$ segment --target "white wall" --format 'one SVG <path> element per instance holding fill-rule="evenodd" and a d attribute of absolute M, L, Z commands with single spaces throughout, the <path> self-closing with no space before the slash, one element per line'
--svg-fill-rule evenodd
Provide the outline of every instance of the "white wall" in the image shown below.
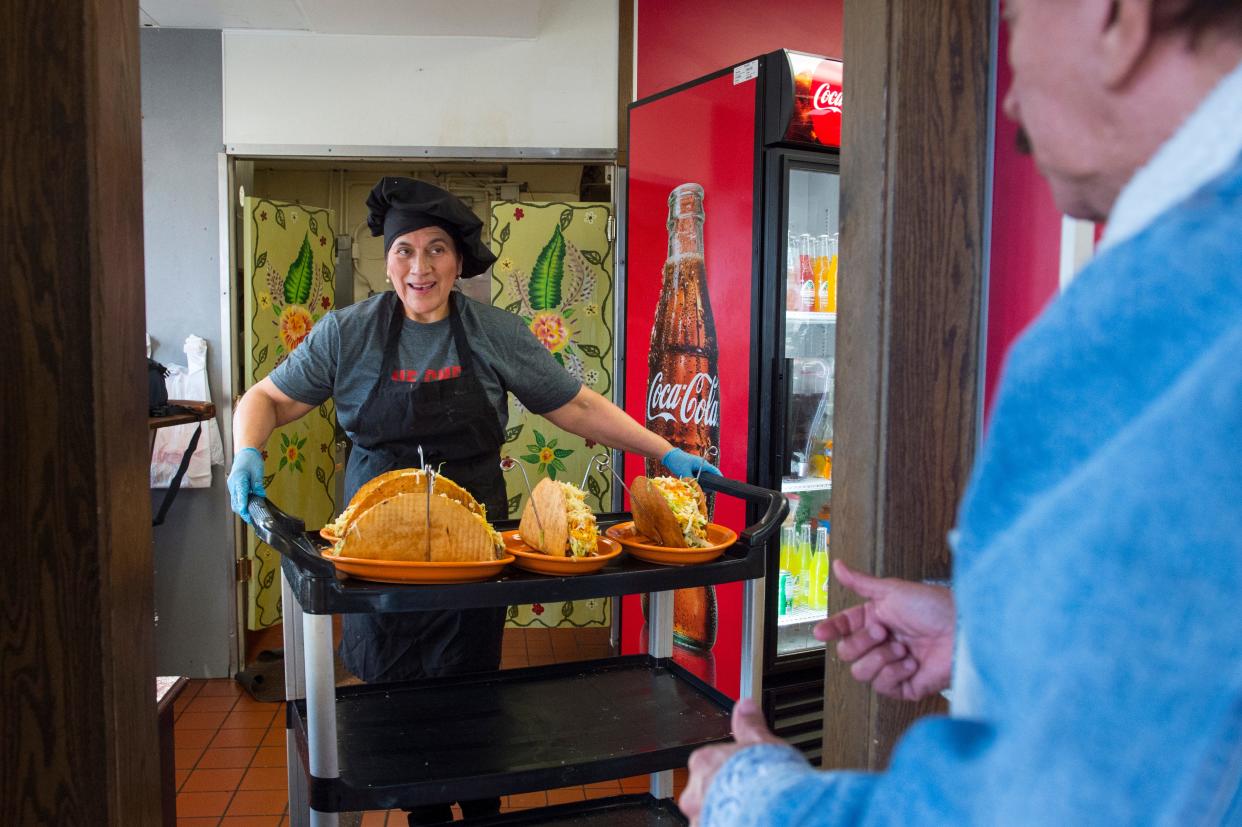
<path fill-rule="evenodd" d="M 223 40 L 224 90 L 224 140 L 227 145 L 277 145 L 419 147 L 534 147 L 615 149 L 617 125 L 618 0 L 544 0 L 536 38 L 393 37 L 226 31 Z"/>
<path fill-rule="evenodd" d="M 145 269 L 147 328 L 155 344 L 154 357 L 161 362 L 186 364 L 182 343 L 192 333 L 208 340 L 207 372 L 220 423 L 227 430 L 230 405 L 222 382 L 229 369 L 224 359 L 220 296 L 218 155 L 221 151 L 221 118 L 220 31 L 143 28 L 140 35 Z M 234 522 L 225 485 L 225 470 L 215 467 L 211 489 L 181 489 L 162 526 L 153 528 L 156 612 L 156 662 L 159 674 L 222 678 L 229 674 L 236 630 L 233 596 Z M 164 489 L 151 490 L 153 513 L 163 500 Z"/>

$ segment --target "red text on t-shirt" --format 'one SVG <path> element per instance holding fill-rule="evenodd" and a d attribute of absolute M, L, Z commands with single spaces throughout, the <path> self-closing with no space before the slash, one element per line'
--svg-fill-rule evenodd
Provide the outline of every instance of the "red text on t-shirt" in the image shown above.
<path fill-rule="evenodd" d="M 428 369 L 424 371 L 401 369 L 394 370 L 391 377 L 393 381 L 413 383 L 422 382 L 431 382 L 457 378 L 461 376 L 461 367 L 456 365 L 437 369 Z"/>

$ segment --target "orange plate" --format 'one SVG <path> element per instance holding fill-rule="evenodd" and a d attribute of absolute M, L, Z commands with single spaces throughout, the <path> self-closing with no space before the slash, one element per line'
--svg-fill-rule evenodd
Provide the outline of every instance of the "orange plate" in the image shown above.
<path fill-rule="evenodd" d="M 637 558 L 648 562 L 671 565 L 684 565 L 708 562 L 717 558 L 729 547 L 736 542 L 738 535 L 731 529 L 719 524 L 711 523 L 707 525 L 706 533 L 709 546 L 702 548 L 678 548 L 654 545 L 648 537 L 636 533 L 633 521 L 615 524 L 606 530 L 605 534 L 625 547 L 627 552 Z"/>
<path fill-rule="evenodd" d="M 597 556 L 580 558 L 551 556 L 531 549 L 522 539 L 517 529 L 501 533 L 507 551 L 516 557 L 515 565 L 519 568 L 536 573 L 561 576 L 570 576 L 597 572 L 622 552 L 621 546 L 617 541 L 599 536 L 597 543 Z"/>
<path fill-rule="evenodd" d="M 324 559 L 333 562 L 337 569 L 360 579 L 388 583 L 441 584 L 473 582 L 491 579 L 501 572 L 504 567 L 515 559 L 511 554 L 500 559 L 488 561 L 446 562 L 427 562 L 384 560 L 343 557 L 324 554 Z"/>

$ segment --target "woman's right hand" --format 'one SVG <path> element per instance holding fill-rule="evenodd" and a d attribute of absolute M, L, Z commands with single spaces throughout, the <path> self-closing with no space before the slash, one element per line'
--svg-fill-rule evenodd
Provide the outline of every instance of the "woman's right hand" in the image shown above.
<path fill-rule="evenodd" d="M 269 375 L 249 388 L 235 407 L 233 435 L 234 443 L 248 446 L 265 445 L 275 428 L 297 420 L 315 407 L 293 399 L 278 388 Z M 247 508 L 249 496 L 266 496 L 264 481 L 264 461 L 261 452 L 256 447 L 246 447 L 237 452 L 227 482 L 231 507 L 247 524 L 251 523 Z"/>
<path fill-rule="evenodd" d="M 236 513 L 247 523 L 252 523 L 247 508 L 250 496 L 266 496 L 264 482 L 264 463 L 262 455 L 258 449 L 248 446 L 237 453 L 226 483 L 229 493 L 232 510 Z"/>
<path fill-rule="evenodd" d="M 814 630 L 815 637 L 823 642 L 836 641 L 839 659 L 852 664 L 851 673 L 859 681 L 871 684 L 878 694 L 902 700 L 917 700 L 947 689 L 951 679 L 956 616 L 953 597 L 950 589 L 891 578 L 878 578 L 852 571 L 840 559 L 833 562 L 833 573 L 840 583 L 866 599 L 864 603 L 833 615 L 818 624 Z"/>

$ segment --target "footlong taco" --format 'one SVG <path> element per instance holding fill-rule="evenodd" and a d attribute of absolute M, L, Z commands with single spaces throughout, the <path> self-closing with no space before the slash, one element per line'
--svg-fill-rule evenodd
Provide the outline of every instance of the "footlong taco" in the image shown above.
<path fill-rule="evenodd" d="M 545 478 L 536 485 L 527 504 L 519 525 L 519 532 L 523 541 L 532 548 L 549 555 L 578 557 L 593 556 L 597 553 L 598 532 L 594 515 L 585 501 L 585 494 L 574 485 Z"/>
<path fill-rule="evenodd" d="M 324 526 L 323 534 L 340 539 L 344 536 L 347 529 L 358 515 L 380 502 L 401 493 L 426 491 L 427 481 L 425 472 L 418 469 L 399 469 L 376 476 L 359 488 L 348 505 L 334 521 Z M 470 511 L 486 520 L 486 508 L 461 486 L 443 476 L 436 476 L 435 491 L 459 502 Z"/>
<path fill-rule="evenodd" d="M 503 544 L 499 534 L 486 522 L 486 509 L 460 486 L 441 476 L 435 478 L 433 492 L 428 496 L 428 477 L 423 471 L 405 470 L 382 475 L 361 488 L 346 510 L 331 527 L 338 539 L 331 553 L 343 557 L 424 562 L 460 562 L 493 560 L 502 556 Z"/>
<path fill-rule="evenodd" d="M 705 495 L 695 479 L 666 476 L 648 478 L 640 475 L 631 483 L 631 501 L 636 531 L 663 546 L 675 548 L 702 548 L 707 546 L 707 511 Z"/>

